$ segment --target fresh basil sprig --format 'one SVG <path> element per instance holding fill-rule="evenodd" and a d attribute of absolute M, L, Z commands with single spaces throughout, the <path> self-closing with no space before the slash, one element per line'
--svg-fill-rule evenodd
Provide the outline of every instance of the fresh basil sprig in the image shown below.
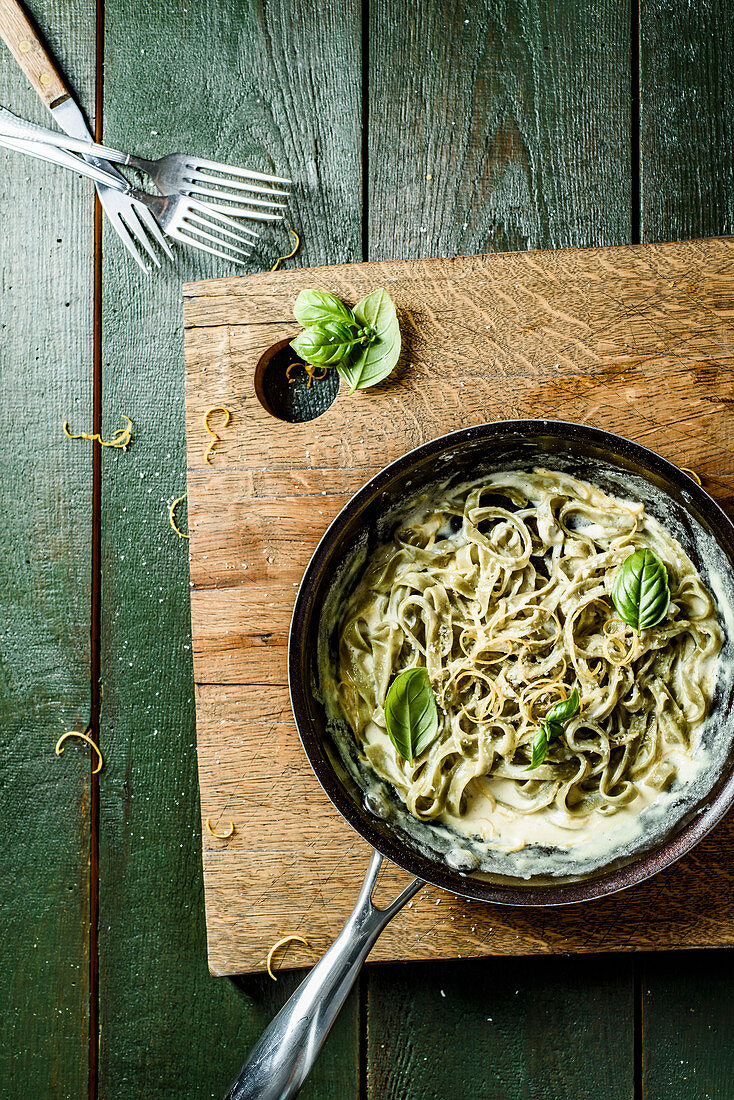
<path fill-rule="evenodd" d="M 669 580 L 666 567 L 652 550 L 645 548 L 633 552 L 622 564 L 614 580 L 611 595 L 617 611 L 622 619 L 638 631 L 648 629 L 660 623 L 667 613 L 670 602 Z"/>
<path fill-rule="evenodd" d="M 401 347 L 401 336 L 395 307 L 386 291 L 382 289 L 373 292 L 351 309 L 333 295 L 319 290 L 305 290 L 299 294 L 294 307 L 294 314 L 305 330 L 290 345 L 301 359 L 313 366 L 334 366 L 350 387 L 350 393 L 377 384 L 392 371 L 398 360 Z"/>
<path fill-rule="evenodd" d="M 299 357 L 313 366 L 329 366 L 337 363 L 349 355 L 356 346 L 370 344 L 376 337 L 371 331 L 342 321 L 327 321 L 307 329 L 298 337 L 292 341 L 290 345 Z"/>
<path fill-rule="evenodd" d="M 384 708 L 388 735 L 398 753 L 411 764 L 437 738 L 439 727 L 439 719 L 433 691 L 427 671 L 423 666 L 404 670 L 396 676 L 388 691 Z"/>
<path fill-rule="evenodd" d="M 527 770 L 532 770 L 536 768 L 545 760 L 550 742 L 562 735 L 567 722 L 577 714 L 580 704 L 578 689 L 574 688 L 570 696 L 551 707 L 540 723 L 533 744 L 531 762 Z"/>

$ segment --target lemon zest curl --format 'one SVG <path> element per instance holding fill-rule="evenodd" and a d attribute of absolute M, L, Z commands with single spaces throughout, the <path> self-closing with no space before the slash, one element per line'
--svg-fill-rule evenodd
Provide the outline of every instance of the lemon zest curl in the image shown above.
<path fill-rule="evenodd" d="M 220 840 L 228 840 L 235 834 L 235 825 L 233 821 L 231 821 L 227 832 L 223 834 L 217 833 L 213 827 L 212 827 L 210 818 L 205 819 L 205 825 L 208 832 L 214 837 Z"/>
<path fill-rule="evenodd" d="M 229 424 L 231 420 L 231 414 L 230 410 L 222 406 L 213 406 L 206 411 L 203 418 L 203 425 L 207 432 L 213 437 L 205 456 L 207 463 L 211 464 L 211 457 L 214 451 L 215 446 L 222 438 L 209 426 L 209 419 L 212 414 L 220 412 L 224 413 L 226 418 L 222 427 L 226 428 Z"/>
<path fill-rule="evenodd" d="M 175 511 L 177 506 L 186 498 L 187 494 L 186 491 L 169 505 L 168 511 L 170 524 L 173 529 L 181 538 L 187 539 L 191 538 L 189 534 L 182 531 L 177 525 L 175 519 Z"/>
<path fill-rule="evenodd" d="M 317 373 L 318 368 L 306 363 L 296 362 L 292 362 L 286 370 L 286 377 L 291 384 L 295 383 L 296 379 L 289 373 L 295 368 L 302 367 L 308 376 L 307 389 L 310 388 L 314 380 L 321 380 L 326 377 L 327 372 L 327 368 L 324 367 L 321 374 Z"/>
<path fill-rule="evenodd" d="M 73 440 L 83 439 L 94 442 L 98 442 L 101 446 L 115 448 L 125 450 L 131 441 L 132 420 L 124 414 L 121 414 L 123 419 L 127 421 L 127 425 L 116 430 L 111 440 L 106 441 L 102 439 L 101 433 L 86 433 L 72 434 L 69 429 L 68 421 L 63 422 L 63 430 L 67 437 Z"/>
<path fill-rule="evenodd" d="M 298 935 L 289 935 L 277 941 L 271 948 L 268 954 L 266 964 L 267 972 L 274 982 L 278 980 L 272 970 L 272 963 L 275 952 L 285 945 L 291 942 L 298 942 L 306 946 L 310 946 L 307 940 Z"/>
<path fill-rule="evenodd" d="M 100 748 L 87 733 L 79 731 L 67 731 L 58 740 L 55 747 L 55 752 L 58 757 L 64 752 L 64 742 L 69 738 L 75 737 L 84 741 L 92 747 L 97 755 L 98 759 L 96 766 L 92 769 L 92 774 L 97 774 L 101 771 L 104 764 L 104 760 Z"/>
<path fill-rule="evenodd" d="M 278 270 L 280 263 L 295 256 L 301 244 L 300 237 L 292 227 L 288 226 L 289 230 L 296 242 L 294 247 L 290 253 L 278 257 L 270 270 L 272 273 Z"/>

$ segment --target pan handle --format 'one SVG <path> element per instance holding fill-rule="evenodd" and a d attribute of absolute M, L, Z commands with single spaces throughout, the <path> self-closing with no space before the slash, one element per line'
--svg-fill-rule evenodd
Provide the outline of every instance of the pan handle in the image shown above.
<path fill-rule="evenodd" d="M 265 1030 L 225 1096 L 225 1100 L 287 1100 L 297 1095 L 311 1070 L 327 1036 L 369 952 L 387 923 L 425 883 L 421 879 L 415 878 L 388 907 L 381 910 L 372 905 L 372 894 L 383 858 L 375 851 L 355 908 L 338 937 Z"/>

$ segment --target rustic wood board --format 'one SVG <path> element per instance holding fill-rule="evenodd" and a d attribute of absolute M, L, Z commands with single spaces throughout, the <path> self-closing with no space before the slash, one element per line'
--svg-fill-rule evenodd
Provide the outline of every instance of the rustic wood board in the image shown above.
<path fill-rule="evenodd" d="M 310 948 L 290 947 L 282 967 L 308 965 L 328 946 L 352 906 L 370 853 L 322 794 L 302 751 L 292 719 L 287 689 L 286 641 L 295 588 L 322 532 L 353 492 L 387 461 L 446 431 L 497 418 L 539 416 L 581 421 L 619 432 L 700 473 L 713 495 L 734 512 L 732 382 L 734 367 L 734 241 L 717 239 L 669 244 L 347 265 L 191 283 L 185 287 L 187 437 L 193 633 L 202 821 L 237 828 L 231 840 L 219 841 L 204 828 L 204 868 L 210 970 L 217 975 L 261 970 L 274 939 L 291 932 L 307 936 Z M 726 821 L 687 858 L 650 882 L 609 899 L 563 910 L 519 910 L 468 903 L 427 887 L 388 927 L 370 956 L 377 960 L 734 945 L 734 895 L 731 889 L 734 821 Z M 406 351 L 392 379 L 350 399 L 342 392 L 322 417 L 290 425 L 269 415 L 254 393 L 254 368 L 265 349 L 296 332 L 292 303 L 303 287 L 329 288 L 350 303 L 382 284 L 388 288 L 399 309 Z M 210 465 L 204 460 L 209 441 L 202 415 L 212 405 L 225 405 L 233 414 Z M 380 888 L 393 891 L 408 877 L 389 867 Z"/>

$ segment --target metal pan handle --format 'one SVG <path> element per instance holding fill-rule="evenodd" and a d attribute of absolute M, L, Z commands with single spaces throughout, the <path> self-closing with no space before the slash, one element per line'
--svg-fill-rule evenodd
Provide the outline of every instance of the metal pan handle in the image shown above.
<path fill-rule="evenodd" d="M 266 1029 L 226 1094 L 225 1100 L 286 1100 L 297 1095 L 311 1070 L 334 1022 L 361 969 L 364 960 L 387 923 L 425 883 L 416 877 L 386 909 L 377 909 L 372 902 L 372 894 L 383 858 L 375 851 L 355 908 L 338 937 Z"/>

